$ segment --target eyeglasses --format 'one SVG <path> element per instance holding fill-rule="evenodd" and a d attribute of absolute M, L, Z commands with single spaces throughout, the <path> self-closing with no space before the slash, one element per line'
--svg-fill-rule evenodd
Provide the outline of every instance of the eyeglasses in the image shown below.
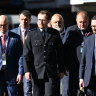
<path fill-rule="evenodd" d="M 7 23 L 8 24 L 3 24 L 5 25 L 0 24 L 0 28 L 5 27 L 9 24 Z"/>

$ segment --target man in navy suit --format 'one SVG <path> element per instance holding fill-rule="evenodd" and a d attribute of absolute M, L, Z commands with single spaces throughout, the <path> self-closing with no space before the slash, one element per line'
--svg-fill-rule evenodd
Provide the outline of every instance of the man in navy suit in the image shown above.
<path fill-rule="evenodd" d="M 85 39 L 83 50 L 81 61 L 80 65 L 79 76 L 80 80 L 79 83 L 80 89 L 81 87 L 85 88 L 85 93 L 86 91 L 87 96 L 96 96 L 96 15 L 94 16 L 93 17 L 91 21 L 91 27 L 94 34 Z"/>
<path fill-rule="evenodd" d="M 88 15 L 86 11 L 79 11 L 76 16 L 76 25 L 71 26 L 67 28 L 65 34 L 65 38 L 63 38 L 64 48 L 64 54 L 67 54 L 63 56 L 66 56 L 64 57 L 66 65 L 66 68 L 69 73 L 69 77 L 68 82 L 69 84 L 67 94 L 68 92 L 67 96 L 77 96 L 77 92 L 79 88 L 79 66 L 82 52 L 83 42 L 86 37 L 90 34 L 91 30 L 90 26 L 89 25 L 89 19 Z"/>
<path fill-rule="evenodd" d="M 23 70 L 23 66 L 21 57 L 22 53 L 22 43 L 18 35 L 8 30 L 9 23 L 8 18 L 4 15 L 0 15 L 0 96 L 3 96 L 4 94 L 5 89 L 7 88 L 8 94 L 10 96 L 18 96 L 18 83 L 19 85 L 22 81 Z"/>
<path fill-rule="evenodd" d="M 24 71 L 26 75 L 26 79 L 30 80 L 32 76 L 32 78 L 34 83 L 33 86 L 33 92 L 34 96 L 60 96 L 60 77 L 61 79 L 64 75 L 64 71 L 65 71 L 63 67 L 64 65 L 63 66 L 62 49 L 63 45 L 59 35 L 58 31 L 52 28 L 48 28 L 48 24 L 50 19 L 50 13 L 48 11 L 44 10 L 43 10 L 38 13 L 38 18 L 37 25 L 39 26 L 32 31 L 30 32 L 29 33 L 25 41 L 24 46 L 23 55 L 24 67 Z M 29 74 L 30 73 L 32 74 Z"/>
<path fill-rule="evenodd" d="M 22 41 L 22 43 L 23 45 L 25 40 L 24 37 L 25 39 L 24 35 L 26 35 L 27 37 L 28 32 L 32 30 L 33 29 L 35 28 L 31 26 L 30 25 L 31 19 L 31 15 L 30 11 L 26 10 L 22 10 L 19 15 L 19 19 L 20 23 L 19 27 L 12 29 L 11 31 L 19 35 Z M 32 84 L 31 80 L 27 80 L 25 77 L 25 75 L 23 80 L 24 90 L 24 96 L 32 96 Z"/>

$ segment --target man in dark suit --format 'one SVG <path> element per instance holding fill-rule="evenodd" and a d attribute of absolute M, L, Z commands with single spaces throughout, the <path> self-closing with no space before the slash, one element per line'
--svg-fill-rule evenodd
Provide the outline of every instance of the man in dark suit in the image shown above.
<path fill-rule="evenodd" d="M 79 87 L 79 83 L 78 85 L 79 79 L 79 66 L 82 52 L 83 42 L 86 37 L 90 34 L 91 30 L 92 29 L 88 26 L 89 24 L 89 20 L 87 12 L 83 11 L 79 11 L 81 12 L 78 12 L 76 16 L 76 20 L 77 24 L 69 27 L 67 28 L 65 34 L 65 38 L 63 38 L 64 48 L 65 51 L 63 52 L 67 55 L 63 55 L 66 57 L 64 57 L 66 61 L 65 60 L 66 64 L 66 68 L 69 73 L 69 85 L 68 92 L 68 96 L 77 96 L 77 91 Z"/>
<path fill-rule="evenodd" d="M 22 47 L 22 43 L 18 35 L 14 33 L 13 33 L 10 31 L 8 31 L 9 22 L 7 17 L 4 15 L 0 15 L 0 96 L 3 96 L 4 94 L 5 89 L 7 88 L 8 94 L 10 96 L 18 96 L 18 83 L 19 85 L 22 81 L 23 70 L 23 66 L 21 58 L 22 52 L 23 52 Z"/>
<path fill-rule="evenodd" d="M 85 93 L 86 91 L 87 96 L 96 96 L 96 55 L 95 57 L 96 53 L 96 16 L 94 16 L 91 21 L 91 24 L 92 30 L 94 34 L 90 36 L 85 40 L 84 45 L 82 56 L 80 65 L 79 76 L 80 80 L 79 83 L 80 89 L 81 87 L 85 88 Z"/>
<path fill-rule="evenodd" d="M 65 27 L 64 20 L 61 14 L 55 13 L 57 14 L 53 14 L 53 16 L 51 18 L 51 24 L 52 28 L 53 28 L 59 31 L 60 36 L 62 40 L 63 40 L 63 39 L 65 35 Z M 69 77 L 68 74 L 69 74 L 66 69 L 67 76 L 66 74 L 61 80 L 61 82 L 62 86 L 61 84 L 62 88 L 61 86 L 62 90 L 61 88 L 62 92 L 62 96 L 66 96 L 68 92 L 68 85 L 69 87 L 68 83 L 69 85 L 68 81 Z"/>
<path fill-rule="evenodd" d="M 29 31 L 30 31 L 35 28 L 30 26 L 31 19 L 31 15 L 30 11 L 26 10 L 24 10 L 20 12 L 19 17 L 20 24 L 19 27 L 12 29 L 11 31 L 19 35 L 22 41 L 22 44 L 24 44 L 25 38 L 27 35 Z M 32 96 L 32 82 L 31 81 L 26 79 L 24 75 L 23 83 L 24 87 L 24 96 Z M 24 36 L 25 34 L 25 37 Z M 22 89 L 21 90 L 22 92 Z"/>
<path fill-rule="evenodd" d="M 36 96 L 60 96 L 60 77 L 61 79 L 64 75 L 64 70 L 63 66 L 64 66 L 62 58 L 62 42 L 59 35 L 58 31 L 54 29 L 50 28 L 47 27 L 48 23 L 50 19 L 50 13 L 48 11 L 44 10 L 45 11 L 40 11 L 38 14 L 38 19 L 37 23 L 38 27 L 31 32 L 29 32 L 28 36 L 27 36 L 25 41 L 23 53 L 24 67 L 24 71 L 26 75 L 25 74 L 26 79 L 30 80 L 31 79 L 31 75 L 27 72 L 29 72 L 33 75 L 32 76 L 34 82 L 33 89 L 33 95 Z"/>

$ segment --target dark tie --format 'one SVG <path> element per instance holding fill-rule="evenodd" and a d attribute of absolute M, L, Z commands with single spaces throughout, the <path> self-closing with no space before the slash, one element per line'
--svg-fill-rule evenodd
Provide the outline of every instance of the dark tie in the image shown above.
<path fill-rule="evenodd" d="M 45 42 L 46 35 L 46 31 L 44 30 L 43 29 L 42 34 L 43 39 Z"/>

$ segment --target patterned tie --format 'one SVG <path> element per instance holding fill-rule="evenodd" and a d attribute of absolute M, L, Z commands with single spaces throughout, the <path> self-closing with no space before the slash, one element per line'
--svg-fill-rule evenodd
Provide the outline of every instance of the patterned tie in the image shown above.
<path fill-rule="evenodd" d="M 6 46 L 5 44 L 6 40 L 6 34 L 3 34 L 2 37 L 2 44 L 4 54 L 5 52 L 6 48 L 5 50 Z"/>
<path fill-rule="evenodd" d="M 3 57 L 6 51 L 6 43 L 5 45 L 6 41 L 6 34 L 3 34 L 1 38 L 2 42 L 2 49 L 3 47 L 2 53 L 3 53 L 2 55 Z M 5 70 L 5 66 L 3 64 L 2 69 L 3 70 Z"/>

